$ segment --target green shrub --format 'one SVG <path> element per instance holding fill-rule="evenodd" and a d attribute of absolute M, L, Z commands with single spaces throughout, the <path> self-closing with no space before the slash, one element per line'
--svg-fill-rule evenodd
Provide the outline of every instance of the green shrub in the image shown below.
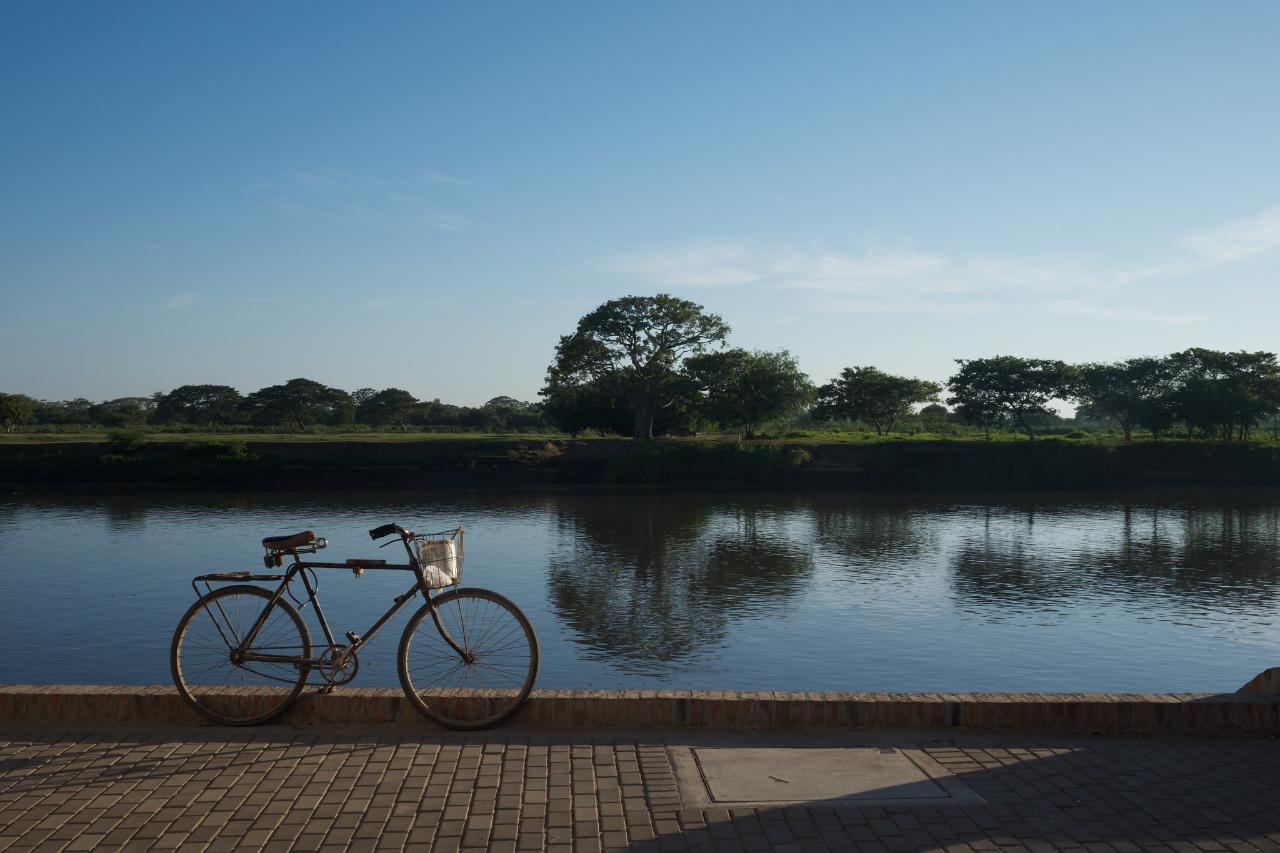
<path fill-rule="evenodd" d="M 107 440 L 113 455 L 127 456 L 136 452 L 145 444 L 147 439 L 145 433 L 136 429 L 118 429 L 108 432 Z"/>
<path fill-rule="evenodd" d="M 788 466 L 792 468 L 798 468 L 806 466 L 812 462 L 812 455 L 807 449 L 800 447 L 792 447 L 787 450 L 786 455 L 786 461 Z"/>
<path fill-rule="evenodd" d="M 244 442 L 238 441 L 228 441 L 212 440 L 214 441 L 196 442 L 187 444 L 184 449 L 191 455 L 200 458 L 208 459 L 218 462 L 228 462 L 232 463 L 252 461 L 257 458 L 255 454 L 251 453 Z"/>
<path fill-rule="evenodd" d="M 560 456 L 563 452 L 561 446 L 555 442 L 547 441 L 540 445 L 521 442 L 517 447 L 507 451 L 507 456 L 513 461 L 523 464 L 540 464 Z"/>

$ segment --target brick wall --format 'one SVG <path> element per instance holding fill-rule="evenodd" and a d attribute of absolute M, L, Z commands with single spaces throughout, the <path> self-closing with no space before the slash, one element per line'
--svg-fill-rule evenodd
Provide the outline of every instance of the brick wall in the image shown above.
<path fill-rule="evenodd" d="M 852 727 L 859 728 L 948 728 L 1116 733 L 1280 733 L 1280 697 L 1228 694 L 883 694 L 795 692 L 706 692 L 663 690 L 536 690 L 509 726 L 521 729 L 600 729 L 695 728 L 764 729 Z M 79 724 L 188 725 L 203 723 L 172 687 L 72 686 L 0 685 L 0 722 Z M 304 693 L 282 720 L 293 725 L 433 725 L 421 718 L 398 689 L 339 689 L 332 694 Z"/>

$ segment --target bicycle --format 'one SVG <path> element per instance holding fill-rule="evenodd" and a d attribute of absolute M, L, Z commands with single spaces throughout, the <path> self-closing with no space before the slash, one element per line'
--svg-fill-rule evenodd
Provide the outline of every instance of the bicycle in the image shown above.
<path fill-rule="evenodd" d="M 242 727 L 266 722 L 285 712 L 303 691 L 313 671 L 320 675 L 322 693 L 351 682 L 359 669 L 358 651 L 409 601 L 421 592 L 426 601 L 407 622 L 396 655 L 400 683 L 411 704 L 429 720 L 452 729 L 481 729 L 499 724 L 517 712 L 530 693 L 538 668 L 538 643 L 527 617 L 509 600 L 493 591 L 459 586 L 464 549 L 462 528 L 421 536 L 392 523 L 368 531 L 374 541 L 397 533 L 410 561 L 406 564 L 388 564 L 385 560 L 349 559 L 340 563 L 302 561 L 301 554 L 315 554 L 329 543 L 311 532 L 263 538 L 266 568 L 282 567 L 287 556 L 292 562 L 282 575 L 229 572 L 200 575 L 191 580 L 197 599 L 180 620 L 172 641 L 170 659 L 173 678 L 182 697 L 208 721 Z M 358 576 L 367 570 L 412 571 L 416 581 L 364 635 L 346 631 L 346 643 L 336 642 L 320 605 L 316 569 L 348 569 Z M 323 652 L 313 656 L 310 634 L 299 612 L 312 604 L 325 641 Z M 300 577 L 308 595 L 301 602 L 289 585 Z M 251 583 L 280 582 L 274 591 Z"/>

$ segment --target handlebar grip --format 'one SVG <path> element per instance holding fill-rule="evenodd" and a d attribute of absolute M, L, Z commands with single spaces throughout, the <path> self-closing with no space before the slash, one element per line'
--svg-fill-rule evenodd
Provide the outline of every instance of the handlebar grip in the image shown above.
<path fill-rule="evenodd" d="M 376 540 L 400 531 L 399 526 L 393 523 L 383 525 L 369 531 L 371 539 Z"/>

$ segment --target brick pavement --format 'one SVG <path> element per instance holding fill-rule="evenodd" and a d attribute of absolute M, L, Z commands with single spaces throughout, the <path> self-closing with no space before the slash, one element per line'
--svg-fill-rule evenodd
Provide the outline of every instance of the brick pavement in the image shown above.
<path fill-rule="evenodd" d="M 891 743 L 922 750 L 986 800 L 986 805 L 950 806 L 696 808 L 679 792 L 668 749 L 697 744 L 699 735 L 687 732 L 546 736 L 511 731 L 475 736 L 440 735 L 428 730 L 371 727 L 362 730 L 226 729 L 80 730 L 12 726 L 0 729 L 0 849 L 380 850 L 385 849 L 881 850 L 1280 851 L 1280 741 L 1259 739 L 1158 739 L 940 732 L 849 732 L 823 735 L 825 744 Z M 743 734 L 742 745 L 759 742 L 760 735 Z"/>

